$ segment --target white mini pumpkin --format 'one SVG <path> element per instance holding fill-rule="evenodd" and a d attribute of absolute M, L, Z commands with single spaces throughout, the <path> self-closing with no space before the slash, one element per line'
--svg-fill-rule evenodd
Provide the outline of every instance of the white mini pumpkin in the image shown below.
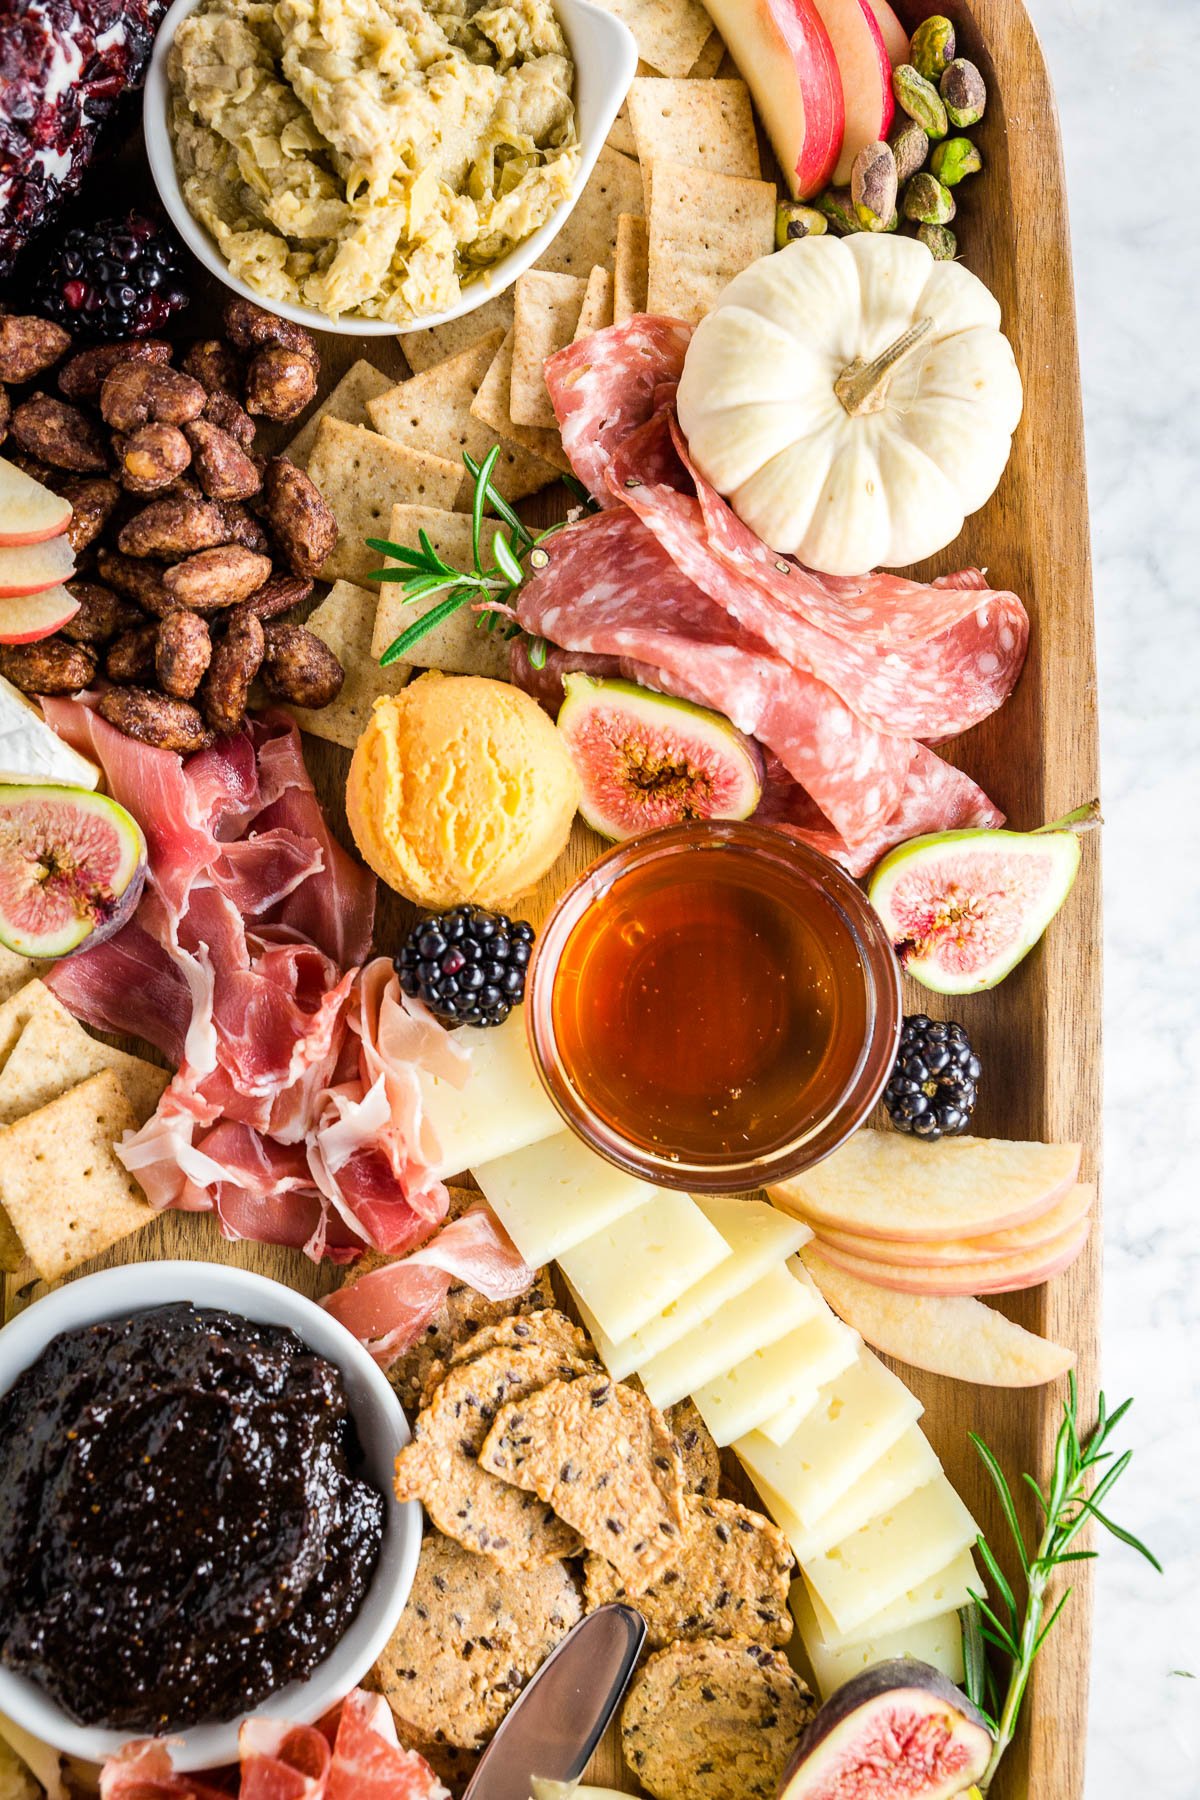
<path fill-rule="evenodd" d="M 1005 467 L 1022 407 L 1022 387 L 1010 344 L 1000 330 L 1000 306 L 983 283 L 956 261 L 939 261 L 916 239 L 863 233 L 845 239 L 813 236 L 760 259 L 735 278 L 692 336 L 678 393 L 679 419 L 696 466 L 768 545 L 823 573 L 846 576 L 911 564 L 947 545 L 992 494 Z"/>

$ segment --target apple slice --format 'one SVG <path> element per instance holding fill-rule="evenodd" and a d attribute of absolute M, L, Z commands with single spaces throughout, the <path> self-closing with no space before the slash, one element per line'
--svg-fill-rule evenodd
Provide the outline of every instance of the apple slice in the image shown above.
<path fill-rule="evenodd" d="M 1043 1284 L 1072 1265 L 1082 1251 L 1090 1232 L 1090 1219 L 1083 1218 L 1046 1245 L 1006 1257 L 955 1265 L 900 1266 L 850 1254 L 826 1244 L 822 1253 L 830 1264 L 877 1286 L 909 1294 L 950 1295 L 976 1295 L 1015 1292 Z"/>
<path fill-rule="evenodd" d="M 817 1236 L 830 1247 L 868 1260 L 906 1267 L 937 1265 L 943 1267 L 997 1260 L 1049 1244 L 1090 1213 L 1095 1197 L 1095 1184 L 1079 1183 L 1043 1215 L 1022 1225 L 976 1238 L 923 1243 L 867 1237 L 820 1225 Z"/>
<path fill-rule="evenodd" d="M 26 545 L 0 547 L 0 599 L 30 595 L 52 588 L 68 579 L 75 571 L 74 555 L 65 536 L 60 536 Z"/>
<path fill-rule="evenodd" d="M 72 517 L 72 507 L 68 501 L 5 459 L 0 458 L 0 547 L 34 544 L 56 537 L 65 531 Z"/>
<path fill-rule="evenodd" d="M 842 144 L 832 178 L 835 185 L 845 185 L 850 179 L 852 165 L 859 151 L 868 144 L 885 138 L 893 120 L 894 106 L 890 62 L 879 25 L 868 0 L 815 0 L 832 44 L 842 86 L 844 121 Z"/>
<path fill-rule="evenodd" d="M 888 59 L 893 68 L 909 60 L 909 37 L 902 23 L 887 0 L 868 0 L 881 34 Z"/>
<path fill-rule="evenodd" d="M 861 1129 L 821 1163 L 769 1190 L 776 1204 L 804 1219 L 865 1237 L 936 1243 L 1009 1229 L 1044 1214 L 1064 1196 L 1078 1178 L 1081 1145 L 1051 1145 L 965 1136 L 928 1144 L 898 1132 Z"/>
<path fill-rule="evenodd" d="M 49 636 L 76 615 L 80 604 L 62 584 L 38 592 L 0 599 L 0 643 L 17 644 L 33 642 Z"/>
<path fill-rule="evenodd" d="M 1076 1364 L 1073 1351 L 1035 1335 L 973 1297 L 916 1296 L 900 1294 L 877 1287 L 836 1267 L 811 1243 L 799 1253 L 827 1301 L 840 1318 L 876 1349 L 913 1367 L 981 1385 L 1012 1388 L 1042 1385 L 1060 1377 Z"/>
<path fill-rule="evenodd" d="M 757 105 L 794 199 L 816 194 L 827 185 L 842 147 L 845 118 L 843 87 L 833 46 L 816 0 L 705 0 L 706 5 Z"/>

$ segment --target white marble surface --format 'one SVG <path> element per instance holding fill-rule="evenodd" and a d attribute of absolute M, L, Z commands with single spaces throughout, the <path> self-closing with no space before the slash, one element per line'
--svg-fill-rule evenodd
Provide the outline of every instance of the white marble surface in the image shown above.
<path fill-rule="evenodd" d="M 1200 802 L 1200 603 L 1197 596 L 1196 525 L 1200 518 L 1200 225 L 1169 173 L 1169 157 L 1195 119 L 1195 70 L 1200 64 L 1200 0 L 1028 0 L 1055 79 L 1063 127 L 1080 322 L 1100 659 L 1106 925 L 1106 1232 L 1103 1380 L 1111 1400 L 1136 1395 L 1126 1437 L 1136 1456 L 1116 1491 L 1115 1515 L 1149 1542 L 1165 1565 L 1162 1579 L 1123 1546 L 1105 1541 L 1097 1571 L 1098 1600 L 1089 1745 L 1088 1800 L 1195 1800 L 1200 1794 L 1200 1103 Z"/>

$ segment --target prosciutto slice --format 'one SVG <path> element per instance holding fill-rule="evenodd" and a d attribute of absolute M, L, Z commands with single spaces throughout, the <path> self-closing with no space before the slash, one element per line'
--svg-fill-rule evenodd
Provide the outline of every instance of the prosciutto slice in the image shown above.
<path fill-rule="evenodd" d="M 233 1800 L 337 1800 L 450 1800 L 449 1794 L 422 1756 L 400 1744 L 394 1719 L 384 1697 L 355 1688 L 345 1697 L 336 1716 L 316 1727 L 257 1717 L 245 1721 L 239 1732 L 239 1769 L 219 1772 L 212 1780 L 174 1772 L 169 1739 L 135 1740 L 105 1762 L 100 1775 L 100 1800 Z"/>
<path fill-rule="evenodd" d="M 492 1301 L 511 1300 L 527 1290 L 535 1276 L 490 1212 L 481 1206 L 445 1225 L 433 1241 L 407 1259 L 379 1266 L 326 1297 L 321 1304 L 362 1342 L 379 1364 L 386 1369 L 417 1340 L 443 1302 L 451 1285 L 464 1282 Z"/>

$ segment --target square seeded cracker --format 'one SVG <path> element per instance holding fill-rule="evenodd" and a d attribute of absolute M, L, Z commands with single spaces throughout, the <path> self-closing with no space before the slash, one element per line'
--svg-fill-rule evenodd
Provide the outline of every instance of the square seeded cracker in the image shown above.
<path fill-rule="evenodd" d="M 644 209 L 641 171 L 636 161 L 606 146 L 602 148 L 590 178 L 567 220 L 536 266 L 541 270 L 587 278 L 594 265 L 611 267 L 616 235 L 616 222 L 621 213 L 641 213 Z"/>
<path fill-rule="evenodd" d="M 46 965 L 39 960 L 22 957 L 0 945 L 0 1005 L 30 982 Z"/>
<path fill-rule="evenodd" d="M 415 644 L 406 658 L 413 667 L 437 669 L 444 673 L 478 675 L 506 681 L 509 677 L 509 646 L 498 628 L 491 632 L 475 625 L 476 616 L 465 606 L 449 616 Z M 472 555 L 472 526 L 468 515 L 421 506 L 399 505 L 393 510 L 388 537 L 393 543 L 417 546 L 421 529 L 426 532 L 437 553 L 454 568 L 469 567 Z M 376 659 L 411 624 L 446 597 L 440 594 L 405 605 L 400 584 L 382 584 L 370 651 Z"/>
<path fill-rule="evenodd" d="M 377 589 L 364 589 L 345 581 L 339 581 L 305 621 L 306 627 L 328 645 L 345 669 L 344 683 L 336 699 L 321 710 L 289 705 L 286 709 L 303 731 L 352 750 L 369 720 L 376 698 L 398 693 L 408 681 L 412 666 L 400 661 L 381 669 L 372 651 L 372 637 L 379 600 Z M 376 566 L 382 566 L 384 559 L 380 556 Z"/>
<path fill-rule="evenodd" d="M 308 473 L 336 516 L 340 538 L 320 574 L 329 582 L 344 579 L 364 586 L 369 573 L 380 566 L 379 554 L 366 546 L 366 538 L 384 536 L 393 505 L 405 502 L 451 507 L 461 484 L 462 464 L 397 443 L 376 432 L 328 416 L 322 420 L 309 458 Z"/>
<path fill-rule="evenodd" d="M 695 64 L 714 30 L 709 14 L 699 0 L 598 0 L 599 4 L 623 22 L 633 33 L 641 60 L 665 76 L 686 76 Z"/>
<path fill-rule="evenodd" d="M 775 183 L 699 171 L 670 161 L 654 164 L 650 221 L 648 310 L 696 324 L 711 310 L 729 280 L 773 248 L 776 200 Z"/>
<path fill-rule="evenodd" d="M 104 1069 L 0 1133 L 0 1200 L 40 1278 L 51 1283 L 151 1221 L 156 1216 L 134 1178 L 117 1159 L 113 1147 L 137 1122 L 115 1070 Z"/>
<path fill-rule="evenodd" d="M 498 350 L 471 407 L 472 415 L 487 425 L 498 437 L 521 445 L 563 473 L 570 473 L 570 464 L 563 450 L 557 424 L 544 428 L 515 423 L 510 414 L 513 380 L 514 331 L 510 328 Z M 547 277 L 546 279 L 573 281 L 573 277 Z"/>
<path fill-rule="evenodd" d="M 635 215 L 622 214 L 619 220 L 614 264 L 613 311 L 614 322 L 619 324 L 636 314 L 647 311 L 648 284 L 649 234 L 646 219 Z"/>
<path fill-rule="evenodd" d="M 543 366 L 546 358 L 572 341 L 587 291 L 587 278 L 544 271 L 529 271 L 516 282 L 512 354 L 511 411 L 516 422 L 557 432 L 557 421 L 543 375 Z"/>
<path fill-rule="evenodd" d="M 610 270 L 602 266 L 593 267 L 588 279 L 587 289 L 573 338 L 575 342 L 613 324 L 614 320 L 614 276 Z"/>
<path fill-rule="evenodd" d="M 468 348 L 481 337 L 497 329 L 507 331 L 513 321 L 513 297 L 511 288 L 486 301 L 474 311 L 444 325 L 406 332 L 397 340 L 412 373 L 419 374 Z"/>
<path fill-rule="evenodd" d="M 646 211 L 650 211 L 650 165 L 664 161 L 719 174 L 759 179 L 762 170 L 750 94 L 745 82 L 687 79 L 634 79 L 627 102 L 645 182 Z"/>
<path fill-rule="evenodd" d="M 328 416 L 356 426 L 369 427 L 370 422 L 366 407 L 368 400 L 377 397 L 394 385 L 393 379 L 364 359 L 357 362 L 350 368 L 322 403 L 314 410 L 283 453 L 301 469 L 305 468 L 323 418 Z"/>
<path fill-rule="evenodd" d="M 118 1077 L 140 1126 L 151 1116 L 171 1076 L 167 1070 L 95 1039 L 50 995 L 50 1004 L 39 1007 L 26 1023 L 0 1074 L 0 1125 L 8 1125 L 44 1106 L 101 1069 L 112 1069 Z"/>
<path fill-rule="evenodd" d="M 422 495 L 394 495 L 394 501 L 455 505 L 464 512 L 470 508 L 474 483 L 460 461 L 464 452 L 481 464 L 495 441 L 495 432 L 472 414 L 471 408 L 505 335 L 498 327 L 467 349 L 400 384 L 367 405 L 374 426 L 388 438 L 415 451 L 455 458 L 460 476 L 456 501 Z M 516 444 L 503 444 L 493 479 L 505 498 L 512 503 L 542 489 L 557 477 L 551 465 Z"/>

